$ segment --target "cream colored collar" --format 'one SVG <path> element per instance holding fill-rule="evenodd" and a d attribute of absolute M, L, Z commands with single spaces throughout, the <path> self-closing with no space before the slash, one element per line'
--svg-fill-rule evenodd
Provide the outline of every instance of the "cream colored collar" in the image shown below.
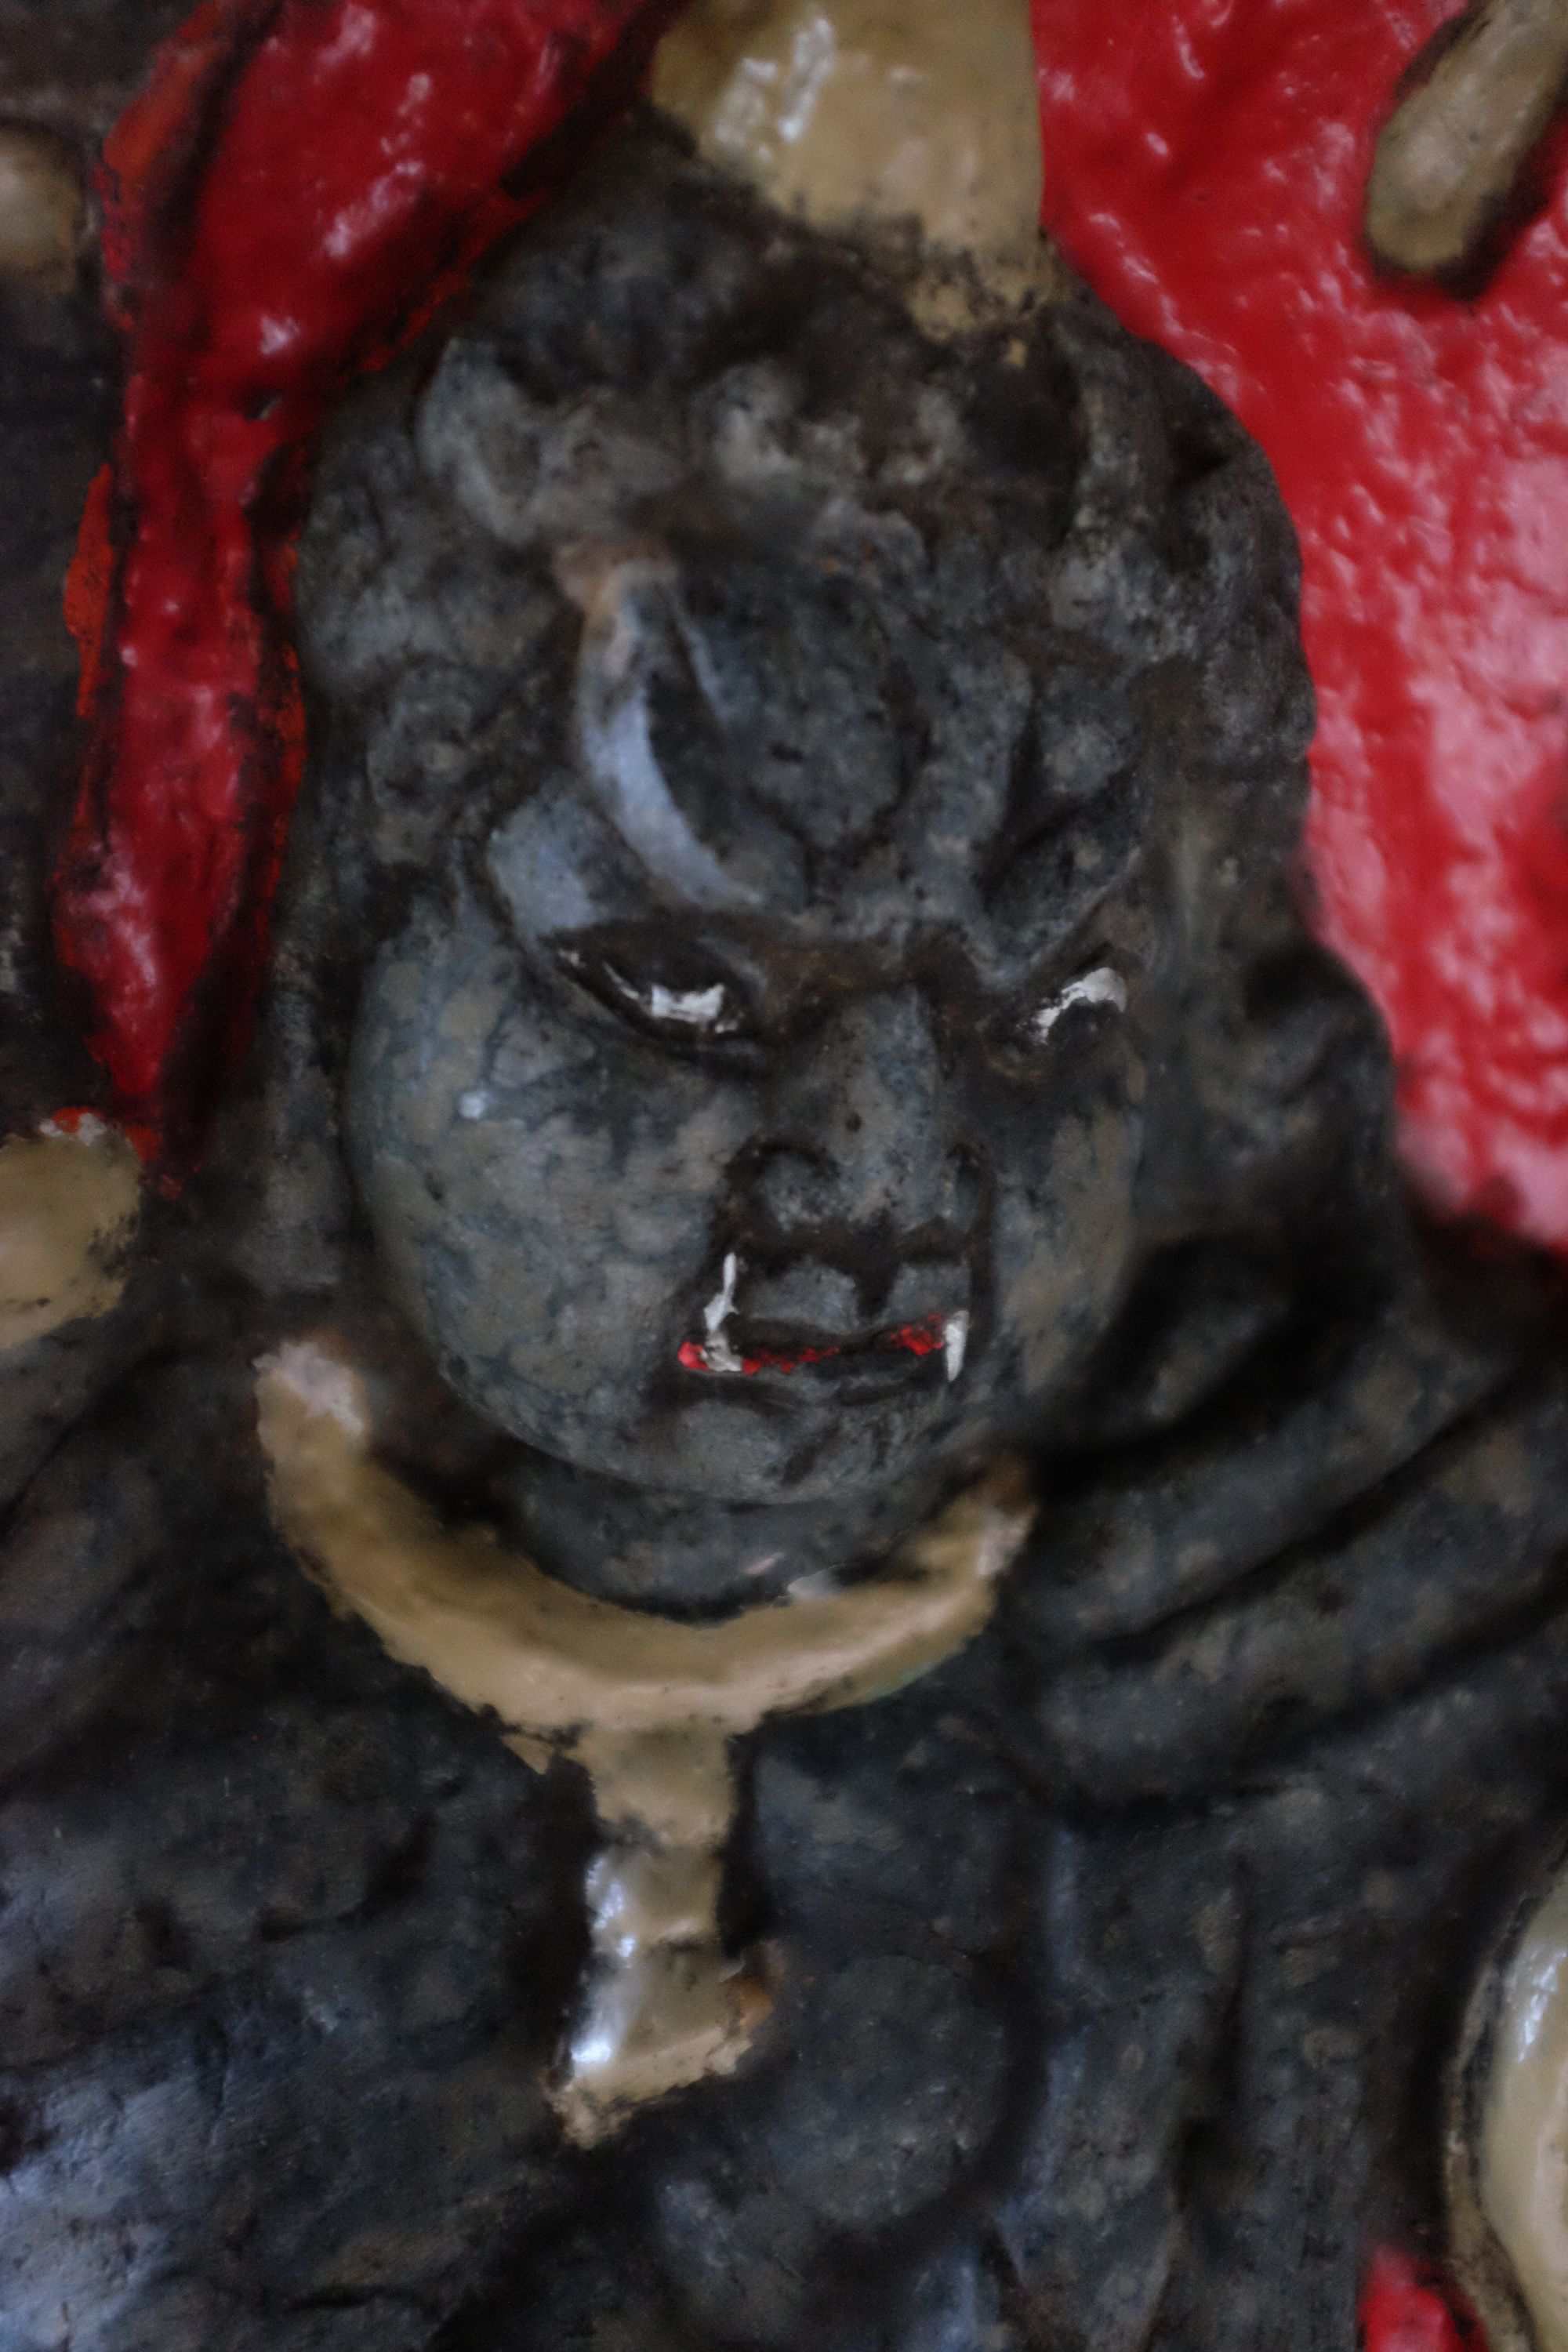
<path fill-rule="evenodd" d="M 989 1619 L 998 1580 L 1026 1536 L 1035 1510 L 1020 1465 L 1005 1460 L 906 1543 L 881 1574 L 842 1591 L 767 1603 L 716 1624 L 687 1624 L 595 1599 L 553 1580 L 481 1527 L 454 1531 L 374 1457 L 373 1417 L 363 1376 L 333 1346 L 317 1340 L 289 1345 L 258 1365 L 258 1427 L 276 1525 L 340 1610 L 360 1615 L 396 1659 L 425 1670 L 463 1704 L 498 1717 L 507 1744 L 536 1769 L 563 1752 L 587 1768 L 606 1843 L 587 1874 L 595 1961 L 552 2094 L 569 2136 L 584 2144 L 613 2129 L 637 2104 L 735 2065 L 769 2004 L 756 1964 L 729 1960 L 719 1940 L 716 1906 L 735 1799 L 729 1743 L 772 1716 L 857 1705 L 899 1689 L 958 1652 Z"/>

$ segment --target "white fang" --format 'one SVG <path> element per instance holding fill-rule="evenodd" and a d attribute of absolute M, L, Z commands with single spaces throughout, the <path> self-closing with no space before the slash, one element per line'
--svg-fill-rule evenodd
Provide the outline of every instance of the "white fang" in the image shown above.
<path fill-rule="evenodd" d="M 1042 1043 L 1066 1012 L 1077 1004 L 1109 1005 L 1122 1013 L 1127 1007 L 1127 990 L 1121 976 L 1110 966 L 1102 966 L 1070 982 L 1037 1012 L 1031 1025 L 1034 1036 Z"/>
<path fill-rule="evenodd" d="M 717 1372 L 741 1372 L 742 1363 L 722 1331 L 722 1326 L 735 1311 L 735 1292 L 739 1270 L 738 1255 L 731 1251 L 723 1259 L 721 1290 L 703 1307 L 703 1322 L 709 1338 L 703 1354 L 706 1370 Z"/>
<path fill-rule="evenodd" d="M 959 1377 L 965 1360 L 970 1318 L 966 1311 L 960 1311 L 947 1318 L 943 1327 L 943 1346 L 945 1378 L 950 1384 Z"/>

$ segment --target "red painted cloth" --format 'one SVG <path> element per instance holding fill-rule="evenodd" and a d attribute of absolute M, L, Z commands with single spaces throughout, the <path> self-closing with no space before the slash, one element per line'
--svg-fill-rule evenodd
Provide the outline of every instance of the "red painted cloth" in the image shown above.
<path fill-rule="evenodd" d="M 1273 463 L 1303 544 L 1305 641 L 1321 702 L 1309 849 L 1321 930 L 1373 991 L 1394 1036 L 1405 1155 L 1435 1201 L 1568 1249 L 1568 186 L 1553 167 L 1549 201 L 1473 302 L 1375 276 L 1359 226 L 1373 143 L 1401 73 L 1453 5 L 1447 0 L 1170 0 L 1156 9 L 1089 0 L 1035 0 L 1049 231 L 1121 318 L 1194 364 L 1258 436 Z"/>
<path fill-rule="evenodd" d="M 1373 2256 L 1362 2298 L 1360 2332 L 1363 2352 L 1486 2352 L 1486 2341 L 1479 2326 L 1458 2294 L 1431 2264 L 1387 2250 Z"/>
<path fill-rule="evenodd" d="M 56 901 L 57 944 L 92 1000 L 91 1035 L 128 1129 L 143 1130 L 168 1171 L 190 1155 L 216 1082 L 241 1046 L 265 955 L 267 915 L 304 746 L 289 614 L 291 556 L 311 443 L 342 385 L 408 338 L 496 235 L 525 215 L 636 81 L 676 0 L 209 0 L 158 57 L 152 79 L 107 142 L 102 177 L 105 274 L 128 353 L 124 426 L 85 520 L 67 607 L 81 647 L 90 751 Z"/>

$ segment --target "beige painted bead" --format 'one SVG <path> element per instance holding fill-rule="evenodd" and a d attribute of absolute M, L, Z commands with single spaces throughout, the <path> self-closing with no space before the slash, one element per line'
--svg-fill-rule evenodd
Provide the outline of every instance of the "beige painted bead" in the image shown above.
<path fill-rule="evenodd" d="M 84 218 L 84 201 L 79 161 L 68 143 L 50 131 L 25 125 L 0 124 L 0 275 L 25 278 L 65 291 L 75 280 Z"/>
<path fill-rule="evenodd" d="M 686 124 L 709 159 L 742 173 L 782 208 L 826 227 L 913 221 L 939 251 L 970 256 L 994 291 L 1017 299 L 1053 277 L 1038 226 L 1041 184 L 1039 131 L 1027 0 L 695 0 L 658 50 L 651 88 L 654 101 Z"/>
<path fill-rule="evenodd" d="M 90 1119 L 71 1134 L 47 1132 L 0 1145 L 0 1354 L 8 1353 L 80 1317 L 102 1317 L 117 1304 L 124 1287 L 123 1257 L 137 1219 L 140 1199 L 140 1166 L 132 1148 L 119 1135 Z"/>
<path fill-rule="evenodd" d="M 1534 2352 L 1568 2352 L 1568 1872 L 1559 1877 L 1526 1927 L 1505 1973 L 1489 2039 L 1473 2171 L 1481 2215 L 1511 2268 L 1511 2286 L 1525 2308 Z M 1506 2310 L 1486 2302 L 1482 2304 L 1496 2352 L 1522 2341 Z"/>
<path fill-rule="evenodd" d="M 1568 6 L 1563 0 L 1479 0 L 1458 29 L 1444 27 L 1447 45 L 1429 73 L 1401 103 L 1380 135 L 1368 190 L 1365 228 L 1378 257 L 1400 271 L 1440 276 L 1460 270 L 1471 260 L 1510 201 L 1532 152 L 1568 93 Z"/>

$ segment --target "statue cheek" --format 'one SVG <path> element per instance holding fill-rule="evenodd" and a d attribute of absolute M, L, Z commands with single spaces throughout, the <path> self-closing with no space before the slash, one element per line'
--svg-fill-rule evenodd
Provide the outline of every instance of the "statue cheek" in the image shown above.
<path fill-rule="evenodd" d="M 1109 1108 L 1060 1121 L 1044 1147 L 1011 1173 L 1001 1170 L 995 1225 L 994 1274 L 999 1336 L 1016 1350 L 1022 1389 L 1030 1396 L 1047 1390 L 1079 1348 L 1097 1337 L 1117 1299 L 1134 1234 L 1133 1196 L 1139 1148 L 1139 1121 L 1125 1109 Z"/>
<path fill-rule="evenodd" d="M 642 1410 L 649 1382 L 700 1308 L 732 1160 L 755 1124 L 747 1089 L 535 1008 L 513 1004 L 487 1036 L 467 1023 L 462 1045 L 450 1046 L 450 1006 L 431 1011 L 422 1053 L 405 1039 L 380 1057 L 369 1047 L 356 1068 L 349 1118 L 355 1171 L 388 1279 L 459 1387 L 515 1433 L 546 1444 L 569 1444 L 575 1423 L 620 1427 Z"/>

